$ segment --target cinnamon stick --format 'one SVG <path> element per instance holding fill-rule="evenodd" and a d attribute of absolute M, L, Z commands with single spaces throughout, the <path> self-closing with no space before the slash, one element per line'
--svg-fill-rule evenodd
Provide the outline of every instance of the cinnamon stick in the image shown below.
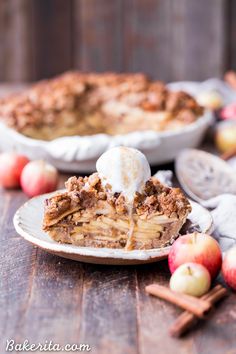
<path fill-rule="evenodd" d="M 147 293 L 148 293 L 170 302 L 192 313 L 199 318 L 205 318 L 208 313 L 211 309 L 212 308 L 212 304 L 206 300 L 204 299 L 198 298 L 188 295 L 176 292 L 173 291 L 166 287 L 156 284 L 152 284 L 147 286 L 146 287 L 145 289 Z"/>
<path fill-rule="evenodd" d="M 179 337 L 182 335 L 191 327 L 197 322 L 197 317 L 192 313 L 188 311 L 185 311 L 180 315 L 170 328 L 169 331 L 170 335 L 174 337 Z M 209 301 L 212 305 L 214 304 L 224 297 L 228 293 L 226 289 L 220 285 L 216 285 L 213 289 L 203 296 L 200 298 L 203 300 Z"/>

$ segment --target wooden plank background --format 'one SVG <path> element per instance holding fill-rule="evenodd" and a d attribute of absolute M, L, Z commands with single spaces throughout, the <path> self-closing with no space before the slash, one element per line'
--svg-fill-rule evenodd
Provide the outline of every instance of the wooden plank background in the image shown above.
<path fill-rule="evenodd" d="M 0 0 L 0 81 L 32 81 L 55 75 L 69 69 L 101 71 L 111 70 L 116 71 L 142 71 L 155 77 L 166 81 L 181 80 L 202 80 L 214 76 L 218 77 L 222 76 L 226 69 L 236 69 L 236 1 L 230 0 L 99 0 Z"/>

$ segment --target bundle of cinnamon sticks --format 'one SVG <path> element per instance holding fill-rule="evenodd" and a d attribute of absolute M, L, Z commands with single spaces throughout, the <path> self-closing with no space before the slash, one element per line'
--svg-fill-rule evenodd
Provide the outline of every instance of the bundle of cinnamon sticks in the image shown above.
<path fill-rule="evenodd" d="M 227 295 L 227 290 L 219 284 L 217 285 L 206 294 L 199 298 L 188 295 L 175 292 L 166 287 L 156 284 L 152 284 L 145 287 L 146 293 L 148 293 L 170 302 L 186 310 L 178 317 L 169 330 L 170 335 L 175 337 L 179 337 L 187 331 L 196 323 L 198 319 L 205 319 L 210 311 L 213 309 L 213 305 L 221 299 Z"/>

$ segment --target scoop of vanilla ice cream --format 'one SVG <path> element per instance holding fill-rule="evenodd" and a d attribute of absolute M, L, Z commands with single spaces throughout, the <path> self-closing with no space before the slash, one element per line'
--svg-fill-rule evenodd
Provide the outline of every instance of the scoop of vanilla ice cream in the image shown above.
<path fill-rule="evenodd" d="M 115 147 L 105 152 L 97 161 L 96 166 L 98 173 L 103 185 L 110 184 L 113 193 L 117 192 L 121 192 L 126 198 L 129 202 L 133 201 L 136 192 L 142 192 L 146 181 L 151 177 L 151 172 L 149 164 L 144 154 L 136 149 L 125 147 Z"/>

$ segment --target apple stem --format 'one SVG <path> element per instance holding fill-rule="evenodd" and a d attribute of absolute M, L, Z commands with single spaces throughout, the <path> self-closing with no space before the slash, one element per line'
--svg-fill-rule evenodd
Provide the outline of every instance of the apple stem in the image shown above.
<path fill-rule="evenodd" d="M 197 232 L 194 232 L 193 235 L 193 242 L 196 243 L 197 239 Z"/>
<path fill-rule="evenodd" d="M 192 275 L 192 271 L 190 266 L 187 267 L 189 274 L 190 275 Z"/>

